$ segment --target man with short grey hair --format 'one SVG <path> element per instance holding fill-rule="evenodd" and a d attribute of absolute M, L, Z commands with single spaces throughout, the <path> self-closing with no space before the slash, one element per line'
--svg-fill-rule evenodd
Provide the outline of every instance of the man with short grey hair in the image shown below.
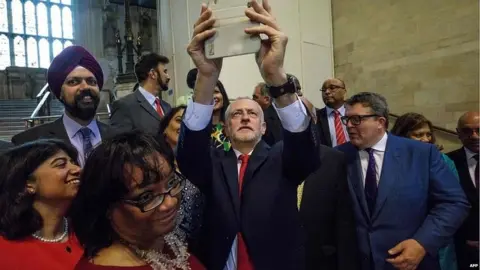
<path fill-rule="evenodd" d="M 273 269 L 292 270 L 305 269 L 304 233 L 296 203 L 298 185 L 319 166 L 319 159 L 315 128 L 306 109 L 297 96 L 295 85 L 283 68 L 284 59 L 288 38 L 280 29 L 275 19 L 271 14 L 271 7 L 268 0 L 259 3 L 254 0 L 249 2 L 252 8 L 245 9 L 245 15 L 264 26 L 244 29 L 246 33 L 255 35 L 264 34 L 268 36 L 268 41 L 263 43 L 256 59 L 274 105 L 285 129 L 283 142 L 270 147 L 260 139 L 266 128 L 262 110 L 254 100 L 242 99 L 231 102 L 225 124 L 225 131 L 231 142 L 232 148 L 228 151 L 211 148 L 210 139 L 214 89 L 219 77 L 223 59 L 208 59 L 205 54 L 204 42 L 216 33 L 211 29 L 215 22 L 210 9 L 203 5 L 200 17 L 195 24 L 193 36 L 187 50 L 198 70 L 193 98 L 184 113 L 177 149 L 177 162 L 182 173 L 206 195 L 205 217 L 203 230 L 199 237 L 198 248 L 191 251 L 200 258 L 206 269 L 212 270 L 255 269 Z"/>
<path fill-rule="evenodd" d="M 387 133 L 389 111 L 387 103 L 384 97 L 376 93 L 365 92 L 354 95 L 346 101 L 346 112 L 342 120 L 347 129 L 351 141 L 336 147 L 347 156 L 349 186 L 353 199 L 359 247 L 362 260 L 362 269 L 423 269 L 428 270 L 439 269 L 438 249 L 446 245 L 467 216 L 469 205 L 457 179 L 443 160 L 441 155 L 434 145 L 395 136 Z"/>

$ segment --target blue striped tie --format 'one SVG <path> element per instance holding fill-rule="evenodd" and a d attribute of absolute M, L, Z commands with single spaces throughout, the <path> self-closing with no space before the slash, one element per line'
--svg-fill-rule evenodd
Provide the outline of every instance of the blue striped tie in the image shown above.
<path fill-rule="evenodd" d="M 91 130 L 87 127 L 82 127 L 79 132 L 82 134 L 83 140 L 83 149 L 84 155 L 85 161 L 92 150 L 93 148 L 93 146 L 91 140 Z"/>

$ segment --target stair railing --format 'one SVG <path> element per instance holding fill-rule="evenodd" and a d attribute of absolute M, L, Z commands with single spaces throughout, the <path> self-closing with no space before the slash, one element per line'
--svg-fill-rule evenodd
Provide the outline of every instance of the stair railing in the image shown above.
<path fill-rule="evenodd" d="M 26 122 L 26 128 L 33 127 L 35 124 L 35 120 L 39 121 L 37 120 L 43 121 L 37 117 L 40 116 L 49 116 L 50 114 L 50 107 L 51 93 L 49 90 L 49 86 L 47 82 L 36 96 L 37 101 L 37 105 L 30 116 Z"/>

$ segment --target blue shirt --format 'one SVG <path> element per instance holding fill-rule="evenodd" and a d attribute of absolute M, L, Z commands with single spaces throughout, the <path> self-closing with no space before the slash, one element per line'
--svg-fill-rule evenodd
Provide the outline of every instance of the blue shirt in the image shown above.
<path fill-rule="evenodd" d="M 72 119 L 65 113 L 62 118 L 64 126 L 71 144 L 77 149 L 78 155 L 78 161 L 81 168 L 85 165 L 85 156 L 83 146 L 83 137 L 79 130 L 84 127 Z M 101 137 L 99 129 L 96 120 L 94 119 L 86 126 L 91 130 L 91 134 L 90 139 L 93 146 L 94 147 L 101 143 Z"/>

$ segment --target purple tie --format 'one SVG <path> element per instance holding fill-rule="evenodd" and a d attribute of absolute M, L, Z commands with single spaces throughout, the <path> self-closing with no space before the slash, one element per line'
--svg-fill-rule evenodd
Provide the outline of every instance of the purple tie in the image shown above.
<path fill-rule="evenodd" d="M 368 165 L 365 180 L 365 186 L 364 190 L 368 207 L 371 215 L 372 215 L 375 207 L 375 203 L 377 195 L 377 191 L 378 187 L 377 188 L 376 169 L 376 164 L 374 156 L 374 150 L 370 148 L 364 149 L 369 153 L 369 158 Z"/>

